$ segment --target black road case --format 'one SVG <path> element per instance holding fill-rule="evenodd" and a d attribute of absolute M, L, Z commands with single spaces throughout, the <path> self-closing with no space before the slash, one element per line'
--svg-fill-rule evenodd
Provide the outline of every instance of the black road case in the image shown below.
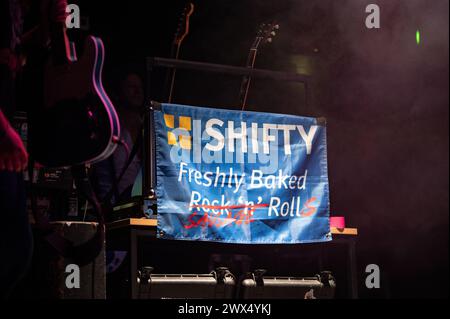
<path fill-rule="evenodd" d="M 139 271 L 138 280 L 138 299 L 230 299 L 234 297 L 235 293 L 236 282 L 235 278 L 227 268 L 219 268 L 209 274 L 152 274 L 153 268 L 149 267 L 144 267 Z"/>
<path fill-rule="evenodd" d="M 247 278 L 242 281 L 239 287 L 239 298 L 244 299 L 329 299 L 334 298 L 336 284 L 334 279 L 330 272 L 323 272 L 319 275 L 312 277 L 269 277 L 263 276 L 265 271 L 261 270 L 247 275 Z"/>

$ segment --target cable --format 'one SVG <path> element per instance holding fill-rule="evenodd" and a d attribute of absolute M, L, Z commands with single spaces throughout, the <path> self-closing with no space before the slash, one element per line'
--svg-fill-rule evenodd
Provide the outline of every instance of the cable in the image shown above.
<path fill-rule="evenodd" d="M 118 144 L 124 147 L 126 155 L 126 158 L 129 159 L 130 155 L 130 150 L 128 144 L 122 139 L 121 139 L 117 141 Z"/>
<path fill-rule="evenodd" d="M 115 180 L 114 184 L 111 188 L 106 194 L 107 195 L 103 198 L 103 202 L 105 203 L 109 201 L 113 195 L 115 186 L 114 185 L 118 185 L 119 181 L 120 182 L 131 163 L 133 159 L 136 155 L 142 143 L 142 135 L 139 135 L 138 139 L 135 142 L 133 148 L 130 153 L 129 146 L 123 141 L 125 140 L 118 140 L 115 142 L 124 147 L 125 151 L 127 155 L 127 161 L 120 174 L 116 180 L 116 176 L 112 176 Z"/>
<path fill-rule="evenodd" d="M 87 212 L 88 204 L 88 200 L 86 200 L 85 203 L 83 218 L 83 222 L 85 222 Z"/>

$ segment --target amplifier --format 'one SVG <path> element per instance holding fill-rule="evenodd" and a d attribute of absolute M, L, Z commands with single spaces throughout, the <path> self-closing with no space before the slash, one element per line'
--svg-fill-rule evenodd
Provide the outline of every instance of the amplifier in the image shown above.
<path fill-rule="evenodd" d="M 26 298 L 39 299 L 106 299 L 105 249 L 101 250 L 98 256 L 87 265 L 76 265 L 72 259 L 63 257 L 56 253 L 46 239 L 48 235 L 44 233 L 34 230 L 34 253 L 31 270 L 26 279 L 26 284 L 24 288 L 27 294 Z M 80 245 L 91 239 L 95 234 L 99 224 L 95 223 L 60 221 L 52 223 L 58 233 L 75 245 Z"/>
<path fill-rule="evenodd" d="M 236 282 L 235 278 L 227 268 L 219 268 L 209 274 L 185 274 L 181 275 L 167 274 L 152 274 L 153 268 L 149 267 L 144 267 L 139 271 L 138 282 L 138 299 L 233 299 L 235 292 Z"/>
<path fill-rule="evenodd" d="M 240 283 L 238 295 L 242 299 L 330 299 L 334 298 L 336 285 L 333 277 L 330 272 L 323 272 L 313 277 L 268 277 L 264 276 L 265 270 L 258 270 L 253 273 L 248 274 L 244 280 Z"/>

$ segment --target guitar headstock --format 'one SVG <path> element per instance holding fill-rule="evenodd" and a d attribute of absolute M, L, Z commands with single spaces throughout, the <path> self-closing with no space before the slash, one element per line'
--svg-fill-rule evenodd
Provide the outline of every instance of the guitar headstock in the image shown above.
<path fill-rule="evenodd" d="M 253 49 L 257 49 L 259 46 L 264 45 L 270 43 L 272 43 L 274 38 L 277 34 L 277 30 L 278 31 L 280 27 L 278 23 L 274 21 L 275 22 L 268 23 L 264 23 L 259 26 L 253 47 Z"/>
<path fill-rule="evenodd" d="M 188 3 L 185 7 L 182 14 L 180 18 L 179 24 L 175 35 L 174 42 L 175 45 L 180 45 L 189 32 L 190 17 L 191 17 L 194 11 L 194 7 L 193 3 Z"/>

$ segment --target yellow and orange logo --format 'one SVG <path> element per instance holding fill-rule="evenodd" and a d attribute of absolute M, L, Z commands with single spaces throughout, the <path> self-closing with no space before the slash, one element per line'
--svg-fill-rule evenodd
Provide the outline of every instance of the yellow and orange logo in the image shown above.
<path fill-rule="evenodd" d="M 167 135 L 168 139 L 168 145 L 178 145 L 183 149 L 190 150 L 192 147 L 192 136 L 188 135 L 177 134 L 169 130 Z M 192 131 L 192 122 L 191 117 L 183 116 L 178 116 L 178 129 L 190 132 Z M 170 129 L 175 130 L 175 116 L 168 114 L 164 114 L 164 119 L 166 126 Z"/>

